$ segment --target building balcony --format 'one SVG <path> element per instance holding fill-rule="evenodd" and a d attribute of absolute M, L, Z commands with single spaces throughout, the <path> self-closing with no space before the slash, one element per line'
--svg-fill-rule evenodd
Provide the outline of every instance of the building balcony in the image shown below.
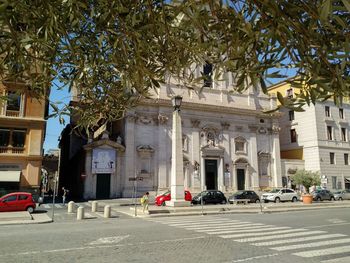
<path fill-rule="evenodd" d="M 22 155 L 25 153 L 25 149 L 24 147 L 20 147 L 4 146 L 0 146 L 0 155 L 5 154 L 18 155 Z"/>

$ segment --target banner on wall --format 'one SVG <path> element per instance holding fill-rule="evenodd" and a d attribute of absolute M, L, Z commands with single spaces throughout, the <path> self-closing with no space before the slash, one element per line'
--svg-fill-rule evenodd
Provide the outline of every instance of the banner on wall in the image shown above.
<path fill-rule="evenodd" d="M 107 149 L 95 148 L 97 149 L 93 149 L 92 162 L 92 172 L 93 174 L 104 173 L 113 173 L 115 172 L 116 158 L 116 150 L 112 149 Z"/>

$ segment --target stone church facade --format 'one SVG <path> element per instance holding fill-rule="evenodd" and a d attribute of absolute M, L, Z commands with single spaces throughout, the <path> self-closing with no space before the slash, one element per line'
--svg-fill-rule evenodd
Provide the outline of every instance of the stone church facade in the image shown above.
<path fill-rule="evenodd" d="M 176 95 L 181 95 L 183 99 L 180 113 L 182 120 L 182 136 L 184 183 L 185 188 L 194 193 L 207 189 L 216 189 L 228 193 L 237 190 L 249 189 L 256 190 L 282 186 L 278 119 L 279 113 L 265 114 L 264 111 L 276 108 L 276 101 L 275 97 L 265 95 L 251 88 L 242 94 L 233 93 L 229 91 L 233 84 L 229 76 L 225 81 L 211 83 L 209 87 L 205 87 L 200 94 L 182 87 L 175 82 L 170 81 L 152 94 L 152 99 L 143 100 L 140 105 L 127 113 L 124 119 L 110 125 L 108 129 L 109 134 L 88 143 L 84 146 L 86 153 L 84 175 L 84 198 L 100 198 L 98 191 L 102 186 L 109 188 L 106 198 L 129 197 L 133 196 L 135 184 L 139 195 L 146 190 L 156 195 L 170 188 L 172 143 L 171 139 L 172 129 L 172 111 L 171 98 Z M 100 172 L 93 171 L 93 151 L 110 150 L 115 150 L 115 160 L 110 161 L 113 170 Z M 130 179 L 136 176 L 143 180 L 136 183 Z M 101 177 L 110 178 L 105 180 Z"/>

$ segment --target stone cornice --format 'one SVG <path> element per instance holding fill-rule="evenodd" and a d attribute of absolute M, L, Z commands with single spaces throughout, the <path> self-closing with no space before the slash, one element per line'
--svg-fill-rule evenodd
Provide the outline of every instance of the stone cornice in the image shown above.
<path fill-rule="evenodd" d="M 106 145 L 104 146 L 109 146 L 115 149 L 119 152 L 123 152 L 125 151 L 125 147 L 116 142 L 112 141 L 108 139 L 104 139 L 96 141 L 95 141 L 88 144 L 82 147 L 87 151 L 91 151 L 92 149 L 100 147 Z"/>

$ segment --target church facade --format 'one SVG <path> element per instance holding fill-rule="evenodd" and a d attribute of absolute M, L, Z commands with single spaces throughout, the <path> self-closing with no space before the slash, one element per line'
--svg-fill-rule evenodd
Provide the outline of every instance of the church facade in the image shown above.
<path fill-rule="evenodd" d="M 196 194 L 202 190 L 216 189 L 228 193 L 237 190 L 251 189 L 256 190 L 282 186 L 278 119 L 279 113 L 266 114 L 263 112 L 276 108 L 276 98 L 263 94 L 250 87 L 243 94 L 233 93 L 229 91 L 233 84 L 229 77 L 226 81 L 212 82 L 199 93 L 193 90 L 189 90 L 176 83 L 170 81 L 154 92 L 151 99 L 144 100 L 135 108 L 127 113 L 123 120 L 111 124 L 103 135 L 87 143 L 84 147 L 85 151 L 84 184 L 83 197 L 87 199 L 100 198 L 133 197 L 135 188 L 139 196 L 144 191 L 149 191 L 155 195 L 170 189 L 172 143 L 171 139 L 172 129 L 172 112 L 171 97 L 178 95 L 183 97 L 180 114 L 182 119 L 183 177 L 184 188 Z M 97 169 L 99 164 L 96 158 L 104 155 L 104 150 L 112 158 L 105 163 L 106 169 Z M 134 181 L 135 176 L 138 180 Z"/>

